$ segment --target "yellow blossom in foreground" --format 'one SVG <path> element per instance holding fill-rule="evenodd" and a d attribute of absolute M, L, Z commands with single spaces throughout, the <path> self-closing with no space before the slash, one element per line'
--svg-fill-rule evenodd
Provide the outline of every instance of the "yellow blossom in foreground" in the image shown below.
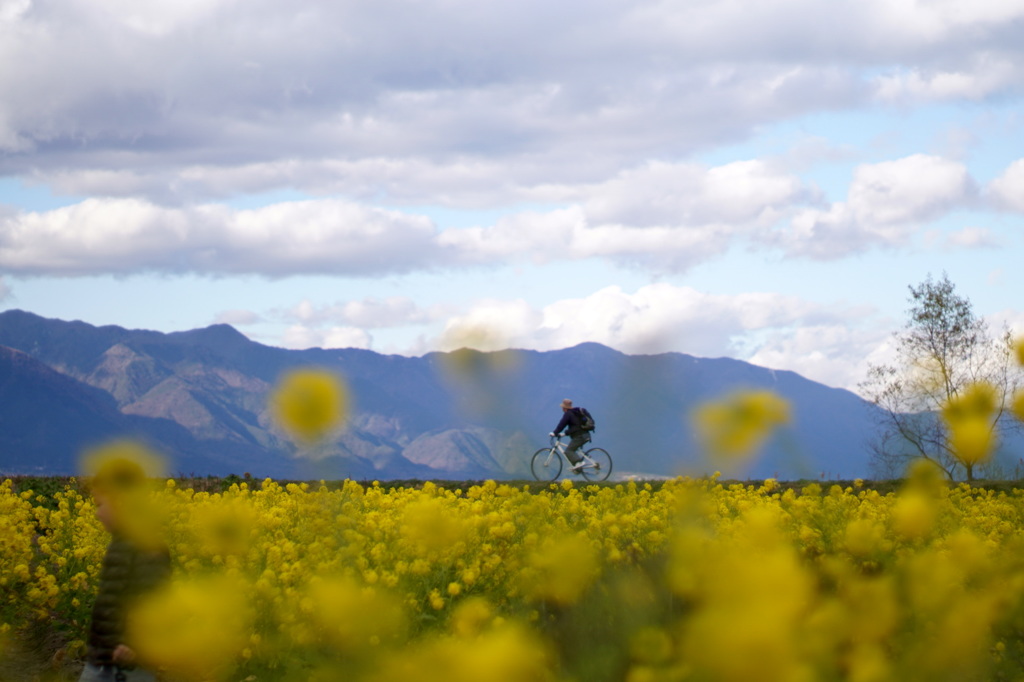
<path fill-rule="evenodd" d="M 944 472 L 934 461 L 924 458 L 917 458 L 909 463 L 906 474 L 908 489 L 914 489 L 929 494 L 935 494 L 946 487 L 946 476 Z"/>
<path fill-rule="evenodd" d="M 400 640 L 406 632 L 407 620 L 400 603 L 393 595 L 379 589 L 361 585 L 352 579 L 342 578 L 316 578 L 307 586 L 303 610 L 308 612 L 322 641 L 341 651 L 357 652 L 368 646 Z"/>
<path fill-rule="evenodd" d="M 629 647 L 632 659 L 640 663 L 657 664 L 663 663 L 671 658 L 673 645 L 670 635 L 661 628 L 647 626 L 641 629 L 632 636 Z"/>
<path fill-rule="evenodd" d="M 416 552 L 430 552 L 442 550 L 451 546 L 462 536 L 465 527 L 464 520 L 447 508 L 442 500 L 430 497 L 411 502 L 404 511 L 401 527 L 402 536 Z"/>
<path fill-rule="evenodd" d="M 94 495 L 101 498 L 112 507 L 117 526 L 117 531 L 139 546 L 155 550 L 163 547 L 163 528 L 166 518 L 166 510 L 163 504 L 163 498 L 155 494 L 154 480 L 164 477 L 164 460 L 140 443 L 125 440 L 114 442 L 87 452 L 82 458 L 81 468 L 89 483 Z"/>
<path fill-rule="evenodd" d="M 409 487 L 345 482 L 279 484 L 269 479 L 200 491 L 185 481 L 150 492 L 168 509 L 167 536 L 176 582 L 145 601 L 131 621 L 131 640 L 149 661 L 169 665 L 167 680 L 302 682 L 418 680 L 428 682 L 622 679 L 632 682 L 719 680 L 852 681 L 1022 679 L 1024 651 L 1018 640 L 1024 593 L 1021 563 L 1024 491 L 949 484 L 933 462 L 915 463 L 904 490 L 886 494 L 865 481 L 862 486 L 774 483 L 720 483 L 717 477 L 640 484 L 515 486 L 493 481 L 456 489 L 428 483 Z M 50 495 L 0 481 L 0 629 L 13 645 L 43 627 L 68 641 L 59 654 L 80 661 L 101 557 L 109 539 L 96 517 L 93 502 L 71 484 Z"/>
<path fill-rule="evenodd" d="M 592 545 L 585 537 L 575 535 L 566 537 L 549 539 L 528 557 L 529 571 L 524 571 L 522 576 L 525 589 L 536 598 L 550 600 L 557 603 L 568 604 L 576 602 L 593 579 L 598 568 L 596 551 Z"/>
<path fill-rule="evenodd" d="M 236 656 L 246 644 L 251 623 L 251 616 L 246 590 L 237 582 L 217 577 L 173 582 L 167 587 L 142 599 L 128 618 L 127 638 L 143 662 L 150 666 L 167 670 L 171 677 L 191 681 L 224 679 L 234 667 Z"/>
<path fill-rule="evenodd" d="M 901 495 L 892 509 L 892 521 L 893 529 L 901 538 L 915 540 L 925 537 L 932 529 L 936 518 L 936 509 L 934 501 L 927 495 L 918 490 L 908 490 Z"/>
<path fill-rule="evenodd" d="M 107 495 L 116 496 L 125 493 L 132 493 L 141 488 L 147 487 L 149 478 L 163 478 L 165 465 L 162 458 L 140 443 L 128 440 L 113 442 L 86 452 L 81 459 L 80 468 L 94 491 Z"/>
<path fill-rule="evenodd" d="M 384 661 L 379 671 L 368 678 L 372 682 L 406 682 L 413 679 L 422 682 L 477 682 L 484 680 L 491 682 L 543 682 L 555 679 L 550 664 L 550 655 L 544 642 L 533 633 L 520 626 L 507 625 L 482 634 L 468 644 L 461 639 L 446 637 L 431 639 L 393 659 Z"/>
<path fill-rule="evenodd" d="M 708 403 L 696 409 L 693 415 L 693 422 L 699 438 L 709 453 L 719 456 L 732 457 L 743 457 L 753 454 L 777 427 L 791 422 L 789 403 L 771 391 L 742 391 L 728 397 L 724 400 Z"/>
<path fill-rule="evenodd" d="M 339 377 L 327 370 L 307 368 L 294 370 L 284 375 L 271 394 L 270 401 L 273 412 L 279 424 L 296 438 L 305 443 L 312 443 L 320 440 L 342 423 L 347 413 L 349 400 L 347 389 Z"/>
<path fill-rule="evenodd" d="M 453 612 L 451 624 L 453 634 L 465 638 L 473 637 L 481 633 L 494 617 L 493 609 L 486 599 L 479 597 L 472 597 L 461 602 Z"/>
<path fill-rule="evenodd" d="M 957 458 L 965 465 L 974 465 L 986 459 L 995 447 L 996 443 L 994 416 L 997 406 L 996 391 L 991 385 L 984 383 L 975 383 L 970 386 L 960 395 L 953 398 L 943 407 L 942 415 L 948 429 L 950 445 Z"/>
<path fill-rule="evenodd" d="M 1024 421 L 1024 389 L 1018 389 L 1014 394 L 1011 405 L 1011 411 L 1018 420 Z"/>

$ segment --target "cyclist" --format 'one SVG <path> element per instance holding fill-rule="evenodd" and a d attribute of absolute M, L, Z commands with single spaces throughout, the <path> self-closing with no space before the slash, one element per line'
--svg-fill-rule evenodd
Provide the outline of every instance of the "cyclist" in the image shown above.
<path fill-rule="evenodd" d="M 566 430 L 571 440 L 566 448 L 565 453 L 571 464 L 570 472 L 579 473 L 584 463 L 583 459 L 576 454 L 580 447 L 591 440 L 590 433 L 582 428 L 583 418 L 578 409 L 573 407 L 572 399 L 565 399 L 561 401 L 562 417 L 555 429 L 550 435 L 556 437 L 560 437 L 562 430 Z"/>

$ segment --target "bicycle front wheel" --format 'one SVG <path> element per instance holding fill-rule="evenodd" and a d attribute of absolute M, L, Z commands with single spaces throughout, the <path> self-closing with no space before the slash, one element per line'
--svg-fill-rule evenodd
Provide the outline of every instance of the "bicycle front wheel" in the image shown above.
<path fill-rule="evenodd" d="M 603 481 L 608 478 L 612 470 L 612 460 L 610 456 L 604 449 L 598 448 L 593 448 L 584 453 L 585 457 L 589 458 L 593 463 L 588 462 L 586 466 L 583 467 L 581 472 L 586 479 L 590 481 Z"/>
<path fill-rule="evenodd" d="M 533 455 L 531 463 L 531 469 L 534 476 L 538 481 L 552 481 L 558 478 L 562 469 L 562 459 L 554 448 L 542 448 Z"/>

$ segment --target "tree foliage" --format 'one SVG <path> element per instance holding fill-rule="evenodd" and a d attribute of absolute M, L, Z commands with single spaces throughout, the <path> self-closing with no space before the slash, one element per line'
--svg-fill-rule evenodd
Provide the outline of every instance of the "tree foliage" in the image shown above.
<path fill-rule="evenodd" d="M 903 330 L 895 335 L 895 360 L 890 364 L 870 365 L 867 380 L 861 384 L 862 393 L 881 409 L 880 430 L 874 446 L 873 465 L 877 474 L 888 477 L 900 474 L 910 460 L 921 457 L 938 465 L 951 479 L 963 476 L 973 481 L 976 465 L 984 465 L 985 458 L 966 454 L 955 432 L 951 432 L 948 416 L 960 414 L 955 408 L 980 385 L 992 390 L 991 410 L 982 417 L 989 443 L 995 446 L 997 430 L 1012 420 L 1005 419 L 1014 393 L 1021 385 L 1021 374 L 1015 362 L 1013 341 L 1008 330 L 994 337 L 984 320 L 975 315 L 971 302 L 957 293 L 945 272 L 937 282 L 930 276 L 918 286 L 910 286 L 908 319 Z"/>

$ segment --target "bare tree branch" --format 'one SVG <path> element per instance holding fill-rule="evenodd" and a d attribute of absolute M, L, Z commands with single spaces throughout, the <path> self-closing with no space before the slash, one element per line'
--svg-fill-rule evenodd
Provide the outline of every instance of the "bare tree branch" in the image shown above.
<path fill-rule="evenodd" d="M 942 409 L 972 385 L 983 382 L 994 387 L 997 397 L 997 409 L 992 417 L 992 430 L 1021 428 L 1020 422 L 1007 418 L 1012 395 L 1024 385 L 1021 370 L 1014 361 L 1014 346 L 1011 333 L 1006 328 L 998 338 L 993 338 L 985 321 L 975 315 L 970 300 L 959 295 L 945 272 L 940 280 L 934 282 L 930 275 L 918 286 L 910 286 L 908 320 L 903 330 L 895 334 L 897 359 L 894 364 L 870 366 L 866 380 L 860 386 L 864 395 L 880 408 L 877 439 L 872 446 L 872 469 L 889 474 L 904 469 L 910 460 L 921 457 L 934 462 L 952 479 L 964 474 L 970 481 L 974 475 L 974 463 L 962 463 L 951 446 L 948 432 L 940 416 Z"/>

